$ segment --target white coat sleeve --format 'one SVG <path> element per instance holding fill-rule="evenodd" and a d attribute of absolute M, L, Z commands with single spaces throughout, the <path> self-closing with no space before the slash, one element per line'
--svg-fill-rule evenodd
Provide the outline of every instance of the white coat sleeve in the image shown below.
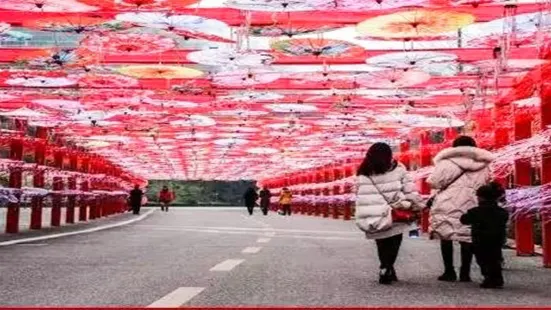
<path fill-rule="evenodd" d="M 422 199 L 417 190 L 417 188 L 410 174 L 411 173 L 406 172 L 403 176 L 401 180 L 402 186 L 402 191 L 405 196 L 406 200 L 411 202 L 412 204 L 411 208 L 415 210 L 419 210 L 423 208 Z"/>

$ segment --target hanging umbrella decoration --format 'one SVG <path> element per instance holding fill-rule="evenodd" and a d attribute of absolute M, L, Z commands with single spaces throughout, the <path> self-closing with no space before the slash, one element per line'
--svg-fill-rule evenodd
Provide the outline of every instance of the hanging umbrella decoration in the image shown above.
<path fill-rule="evenodd" d="M 82 2 L 74 0 L 2 0 L 0 3 L 0 9 L 7 10 L 38 12 L 72 13 L 81 12 L 90 12 L 97 11 L 101 8 L 93 5 L 88 5 Z"/>
<path fill-rule="evenodd" d="M 334 3 L 326 9 L 333 9 L 345 11 L 359 11 L 363 12 L 365 11 L 386 10 L 395 9 L 403 7 L 422 6 L 420 5 L 428 4 L 429 0 L 364 0 L 360 1 L 356 0 L 334 0 Z"/>
<path fill-rule="evenodd" d="M 404 40 L 406 41 L 415 40 L 432 40 L 449 38 L 451 33 L 455 32 L 459 29 L 474 22 L 476 18 L 472 15 L 467 13 L 439 10 L 417 9 L 379 16 L 365 20 L 357 25 L 357 30 L 361 35 L 358 39 Z"/>
<path fill-rule="evenodd" d="M 130 77 L 114 74 L 99 74 L 89 73 L 91 74 L 86 74 L 70 75 L 69 78 L 77 81 L 79 87 L 88 88 L 127 88 L 139 86 L 139 82 L 135 79 Z"/>
<path fill-rule="evenodd" d="M 196 78 L 201 76 L 204 74 L 200 71 L 195 69 L 184 67 L 179 66 L 161 65 L 132 65 L 119 68 L 117 71 L 124 75 L 136 78 L 143 79 L 181 79 Z"/>
<path fill-rule="evenodd" d="M 46 18 L 42 18 L 32 19 L 24 22 L 24 26 L 29 28 L 43 31 L 72 33 L 79 34 L 94 32 L 100 32 L 120 30 L 127 30 L 131 25 L 122 22 L 112 21 L 103 17 L 93 16 L 79 16 L 69 15 L 67 16 L 54 16 Z"/>
<path fill-rule="evenodd" d="M 387 53 L 366 59 L 367 64 L 377 67 L 390 69 L 392 68 L 401 69 L 405 71 L 412 69 L 418 69 L 433 75 L 448 76 L 456 75 L 459 71 L 459 64 L 456 59 L 458 58 L 455 54 L 436 52 L 414 51 L 410 52 Z"/>
<path fill-rule="evenodd" d="M 318 8 L 326 7 L 332 4 L 334 0 L 230 0 L 225 3 L 226 7 L 242 10 L 253 11 L 276 12 L 289 12 L 312 11 L 316 10 Z"/>
<path fill-rule="evenodd" d="M 274 60 L 274 57 L 268 53 L 249 51 L 240 51 L 228 48 L 222 48 L 220 49 L 207 49 L 189 53 L 187 56 L 188 60 L 203 65 L 227 67 L 250 67 L 248 68 L 263 66 L 271 64 Z"/>
<path fill-rule="evenodd" d="M 275 72 L 268 70 L 258 69 L 252 70 L 241 70 L 225 72 L 220 72 L 213 75 L 212 79 L 214 84 L 226 86 L 231 87 L 246 87 L 250 86 L 270 83 L 275 81 L 280 78 L 281 74 L 277 72 Z"/>
<path fill-rule="evenodd" d="M 42 69 L 58 69 L 63 68 L 67 69 L 80 67 L 81 68 L 93 63 L 96 62 L 96 55 L 92 54 L 86 54 L 81 51 L 74 49 L 63 49 L 59 50 L 54 50 L 49 52 L 51 53 L 47 56 L 28 59 L 26 62 L 28 66 Z"/>
<path fill-rule="evenodd" d="M 384 70 L 365 73 L 361 74 L 356 77 L 356 82 L 362 86 L 374 88 L 384 88 L 394 89 L 410 87 L 424 83 L 430 80 L 430 75 L 420 70 L 410 70 L 406 71 L 389 69 L 390 70 Z"/>
<path fill-rule="evenodd" d="M 126 10 L 131 9 L 149 11 L 168 10 L 183 9 L 190 5 L 197 3 L 200 0 L 79 0 L 86 4 L 98 6 L 106 10 Z"/>
<path fill-rule="evenodd" d="M 231 28 L 225 23 L 217 20 L 191 15 L 174 15 L 166 13 L 146 12 L 141 13 L 124 13 L 116 16 L 116 20 L 131 23 L 138 26 L 165 30 L 176 34 L 187 39 L 196 39 L 207 40 L 215 42 L 231 43 L 235 42 L 231 38 Z"/>
<path fill-rule="evenodd" d="M 90 35 L 80 42 L 80 49 L 89 53 L 94 54 L 123 55 L 144 55 L 157 54 L 165 52 L 175 48 L 176 44 L 174 40 L 159 35 L 140 33 L 111 33 L 99 35 L 97 34 Z"/>
<path fill-rule="evenodd" d="M 266 37 L 280 37 L 285 36 L 291 38 L 298 35 L 312 34 L 321 33 L 336 29 L 341 26 L 335 24 L 325 25 L 311 25 L 302 23 L 292 23 L 294 24 L 282 25 L 278 24 L 265 26 L 251 26 L 249 29 L 249 35 L 253 36 Z"/>
<path fill-rule="evenodd" d="M 365 51 L 362 47 L 349 43 L 345 41 L 328 39 L 304 38 L 306 39 L 294 39 L 277 41 L 271 44 L 271 48 L 279 54 L 288 56 L 317 57 L 321 58 L 352 57 L 356 57 L 365 55 Z"/>

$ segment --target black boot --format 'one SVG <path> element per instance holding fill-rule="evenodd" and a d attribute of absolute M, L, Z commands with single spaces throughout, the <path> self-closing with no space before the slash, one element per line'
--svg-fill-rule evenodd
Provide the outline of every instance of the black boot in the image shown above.
<path fill-rule="evenodd" d="M 447 270 L 439 277 L 438 278 L 439 281 L 450 282 L 455 282 L 457 279 L 457 275 L 454 269 L 451 270 Z"/>
<path fill-rule="evenodd" d="M 399 281 L 398 280 L 395 269 L 393 268 L 395 267 L 391 267 L 390 270 L 390 275 L 391 281 L 395 282 Z"/>
<path fill-rule="evenodd" d="M 379 284 L 388 285 L 389 285 L 392 283 L 392 279 L 391 270 L 390 268 L 382 268 L 384 269 L 380 269 L 379 278 Z"/>
<path fill-rule="evenodd" d="M 460 275 L 460 282 L 472 282 L 470 275 L 470 268 L 467 268 L 462 266 L 461 268 Z"/>

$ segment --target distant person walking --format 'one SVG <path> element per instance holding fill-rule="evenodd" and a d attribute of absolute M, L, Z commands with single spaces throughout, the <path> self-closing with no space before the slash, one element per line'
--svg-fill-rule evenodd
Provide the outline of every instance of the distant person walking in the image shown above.
<path fill-rule="evenodd" d="M 130 195 L 129 200 L 131 208 L 133 212 L 133 214 L 137 215 L 140 213 L 140 209 L 142 204 L 143 192 L 140 188 L 140 186 L 136 184 L 133 190 L 130 191 Z"/>
<path fill-rule="evenodd" d="M 256 189 L 253 187 L 251 187 L 245 192 L 244 197 L 245 205 L 249 214 L 249 215 L 253 215 L 254 205 L 255 207 L 256 202 L 258 199 L 258 195 Z"/>
<path fill-rule="evenodd" d="M 287 188 L 283 188 L 281 193 L 280 195 L 279 202 L 281 206 L 283 213 L 283 215 L 286 215 L 291 216 L 291 208 L 292 200 L 293 196 L 291 191 Z"/>
<path fill-rule="evenodd" d="M 470 273 L 473 255 L 472 249 L 471 230 L 470 226 L 461 223 L 459 218 L 469 210 L 478 205 L 476 192 L 479 187 L 488 183 L 491 177 L 490 164 L 494 158 L 491 152 L 478 148 L 474 139 L 467 136 L 459 136 L 454 141 L 452 147 L 443 150 L 435 156 L 433 160 L 435 165 L 434 169 L 427 181 L 435 192 L 430 212 L 430 227 L 429 231 L 431 238 L 441 239 L 441 253 L 444 265 L 444 272 L 437 280 L 450 282 L 458 280 L 454 266 L 453 241 L 459 242 L 461 249 L 461 265 L 459 278 L 461 282 L 471 282 Z"/>
<path fill-rule="evenodd" d="M 168 212 L 169 206 L 169 205 L 174 199 L 174 193 L 169 190 L 167 186 L 164 186 L 162 190 L 159 193 L 159 195 L 158 199 L 161 206 L 161 211 L 165 211 Z"/>
<path fill-rule="evenodd" d="M 367 239 L 375 239 L 380 263 L 379 283 L 388 285 L 398 280 L 394 265 L 397 259 L 403 236 L 403 233 L 417 229 L 416 213 L 423 208 L 420 197 L 416 190 L 415 185 L 405 166 L 394 160 L 390 146 L 385 143 L 375 143 L 369 149 L 357 172 L 356 213 L 356 224 L 365 234 Z"/>
<path fill-rule="evenodd" d="M 262 190 L 260 192 L 260 200 L 261 198 L 260 205 L 261 210 L 265 216 L 266 214 L 267 216 L 270 203 L 271 197 L 272 196 L 270 191 L 269 190 L 265 185 Z"/>

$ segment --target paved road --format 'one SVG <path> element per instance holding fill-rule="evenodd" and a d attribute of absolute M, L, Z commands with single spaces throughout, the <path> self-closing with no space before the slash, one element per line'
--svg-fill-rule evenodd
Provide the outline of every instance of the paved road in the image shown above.
<path fill-rule="evenodd" d="M 50 240 L 31 244 L 0 247 L 0 305 L 137 305 L 176 306 L 181 304 L 198 306 L 215 305 L 321 305 L 329 306 L 388 305 L 551 305 L 551 270 L 540 268 L 540 258 L 515 258 L 512 252 L 506 252 L 509 267 L 506 272 L 507 288 L 500 291 L 481 291 L 475 283 L 442 283 L 435 281 L 441 269 L 437 242 L 420 239 L 406 239 L 397 267 L 401 282 L 392 286 L 380 286 L 377 282 L 377 262 L 374 244 L 364 239 L 351 222 L 302 216 L 283 217 L 275 214 L 266 217 L 256 214 L 252 217 L 246 216 L 243 210 L 174 210 L 168 213 L 156 212 L 141 222 L 118 228 L 93 233 Z M 477 268 L 475 278 L 479 280 Z"/>

